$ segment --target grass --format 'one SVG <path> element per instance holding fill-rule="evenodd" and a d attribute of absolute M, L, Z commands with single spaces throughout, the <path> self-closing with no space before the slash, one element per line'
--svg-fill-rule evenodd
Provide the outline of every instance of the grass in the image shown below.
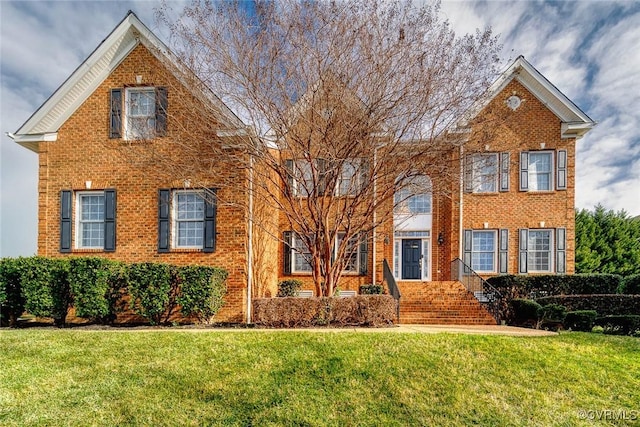
<path fill-rule="evenodd" d="M 0 330 L 0 426 L 66 425 L 70 426 L 277 425 L 354 425 L 480 425 L 521 426 L 638 424 L 640 416 L 640 339 L 568 332 L 555 337 L 516 337 L 440 334 L 276 332 L 248 331 L 232 332 L 39 330 Z M 621 414 L 627 420 L 613 420 Z M 595 420 L 584 419 L 586 414 Z"/>

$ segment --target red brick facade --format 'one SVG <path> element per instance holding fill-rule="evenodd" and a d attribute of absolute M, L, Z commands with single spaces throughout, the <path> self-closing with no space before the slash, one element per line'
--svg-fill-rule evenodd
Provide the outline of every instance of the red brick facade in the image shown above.
<path fill-rule="evenodd" d="M 38 254 L 51 257 L 96 255 L 131 262 L 143 261 L 210 265 L 224 268 L 229 271 L 228 292 L 217 320 L 239 322 L 247 319 L 249 259 L 248 248 L 250 232 L 247 212 L 238 206 L 247 206 L 245 185 L 229 186 L 230 182 L 246 183 L 245 172 L 222 166 L 214 167 L 207 174 L 194 177 L 204 187 L 217 189 L 215 251 L 209 252 L 199 249 L 176 249 L 171 245 L 168 251 L 159 250 L 159 189 L 180 190 L 190 187 L 183 177 L 140 167 L 122 152 L 127 147 L 129 154 L 151 150 L 160 155 L 182 156 L 179 146 L 170 143 L 190 136 L 180 123 L 194 119 L 191 112 L 181 110 L 174 91 L 184 87 L 144 45 L 138 44 L 106 77 L 56 131 L 57 139 L 36 141 L 39 160 L 39 209 Z M 522 238 L 530 230 L 550 230 L 549 272 L 574 273 L 574 241 L 575 145 L 578 135 L 567 134 L 563 119 L 519 80 L 511 75 L 511 79 L 496 93 L 475 118 L 494 115 L 494 127 L 487 138 L 486 128 L 473 127 L 463 147 L 452 147 L 448 160 L 458 168 L 448 177 L 430 176 L 434 190 L 431 202 L 430 225 L 421 238 L 428 255 L 428 281 L 437 282 L 450 293 L 458 293 L 456 285 L 451 285 L 451 260 L 458 258 L 475 260 L 471 243 L 463 240 L 475 231 L 494 231 L 492 245 L 493 271 L 481 272 L 486 276 L 502 273 L 515 274 L 522 272 L 528 249 Z M 139 142 L 110 137 L 111 89 L 137 86 L 168 88 L 167 134 L 131 147 Z M 263 228 L 253 228 L 252 297 L 275 296 L 278 281 L 292 277 L 303 280 L 305 289 L 314 289 L 310 274 L 285 274 L 284 245 L 277 237 L 290 230 L 282 216 L 273 215 L 273 208 L 258 200 L 253 206 L 255 219 L 262 218 Z M 81 192 L 114 189 L 116 193 L 115 251 L 77 249 L 77 200 Z M 359 285 L 382 281 L 382 261 L 386 259 L 396 271 L 403 266 L 394 265 L 403 237 L 395 231 L 393 217 L 388 217 L 369 242 L 366 274 L 346 274 L 338 285 L 341 290 L 358 290 Z M 499 180 L 492 192 L 469 192 L 465 180 L 450 177 L 467 177 L 465 163 L 471 154 L 497 154 Z M 523 169 L 521 162 L 522 153 L 550 153 L 551 191 L 522 191 Z M 62 191 L 71 191 L 71 253 L 61 251 Z M 553 88 L 546 91 L 560 100 L 560 111 L 580 115 L 580 111 Z M 515 108 L 506 101 L 516 95 L 521 103 Z M 424 281 L 424 271 L 422 277 L 408 282 L 411 286 Z M 499 188 L 508 175 L 508 188 Z M 412 295 L 423 295 L 414 286 Z M 507 261 L 502 267 L 500 257 Z"/>

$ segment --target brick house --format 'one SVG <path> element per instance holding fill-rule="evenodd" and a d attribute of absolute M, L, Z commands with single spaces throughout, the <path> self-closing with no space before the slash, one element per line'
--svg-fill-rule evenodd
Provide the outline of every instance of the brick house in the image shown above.
<path fill-rule="evenodd" d="M 185 156 L 193 155 L 172 142 L 190 138 L 188 122 L 207 120 L 211 125 L 211 144 L 233 150 L 233 138 L 249 137 L 246 126 L 214 93 L 185 81 L 185 73 L 163 43 L 131 12 L 97 48 L 11 138 L 39 155 L 39 205 L 38 254 L 44 256 L 100 256 L 132 262 L 147 261 L 221 266 L 229 271 L 228 292 L 218 320 L 237 322 L 250 320 L 252 298 L 276 295 L 277 281 L 292 277 L 303 279 L 306 289 L 311 289 L 309 266 L 304 259 L 304 249 L 280 217 L 270 230 L 257 230 L 247 218 L 271 214 L 272 208 L 260 203 L 233 203 L 249 197 L 246 192 L 221 183 L 246 180 L 249 172 L 214 164 L 208 174 L 194 177 L 149 174 L 120 152 L 142 136 L 162 155 Z M 452 260 L 459 259 L 482 277 L 503 274 L 574 273 L 574 240 L 575 142 L 596 124 L 522 57 L 518 57 L 489 90 L 489 96 L 458 124 L 469 135 L 464 145 L 451 149 L 450 157 L 458 166 L 459 179 L 447 180 L 426 174 L 418 178 L 425 186 L 442 187 L 447 191 L 409 195 L 405 210 L 398 210 L 365 241 L 357 242 L 340 289 L 357 291 L 360 284 L 384 282 L 384 259 L 401 292 L 401 322 L 447 323 L 490 323 L 494 321 L 476 297 L 458 279 Z M 474 127 L 477 117 L 494 113 L 504 118 L 489 138 L 475 136 Z M 206 117 L 180 110 L 179 97 L 192 95 L 205 107 Z M 250 206 L 250 213 L 238 206 Z"/>

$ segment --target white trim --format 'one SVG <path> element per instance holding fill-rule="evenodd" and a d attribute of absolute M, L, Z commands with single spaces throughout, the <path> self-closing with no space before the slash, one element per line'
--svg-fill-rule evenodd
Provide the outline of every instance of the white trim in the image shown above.
<path fill-rule="evenodd" d="M 178 207 L 177 198 L 179 194 L 194 194 L 200 196 L 204 204 L 207 205 L 203 197 L 202 199 L 202 190 L 173 190 L 171 198 L 171 210 L 170 227 L 172 248 L 177 249 L 203 249 L 204 245 L 204 223 L 205 219 L 204 210 L 206 206 L 204 207 L 202 212 L 203 216 L 201 220 L 180 220 L 180 222 L 201 222 L 203 235 L 202 238 L 202 244 L 198 245 L 178 245 L 178 221 L 177 217 L 178 211 L 177 212 Z"/>
<path fill-rule="evenodd" d="M 555 246 L 555 229 L 547 228 L 534 228 L 528 229 L 527 246 L 527 273 L 555 273 L 555 257 L 556 251 Z M 549 232 L 549 269 L 545 270 L 535 270 L 531 268 L 532 251 L 529 246 L 532 240 L 531 235 L 532 232 Z M 541 253 L 546 251 L 533 251 Z"/>
<path fill-rule="evenodd" d="M 497 266 L 498 262 L 498 249 L 499 241 L 498 230 L 494 229 L 472 229 L 471 232 L 471 264 L 470 266 L 475 272 L 484 274 L 489 273 L 495 274 L 498 270 Z M 492 270 L 485 270 L 475 269 L 473 263 L 473 257 L 474 253 L 485 253 L 489 251 L 475 251 L 473 247 L 474 239 L 476 233 L 493 233 L 493 263 Z"/>
<path fill-rule="evenodd" d="M 527 168 L 528 182 L 528 186 L 527 191 L 534 193 L 540 193 L 551 192 L 555 191 L 555 176 L 557 169 L 555 163 L 555 152 L 552 150 L 539 150 L 535 151 L 527 151 L 528 155 L 527 157 L 528 161 Z M 531 154 L 548 154 L 550 157 L 550 168 L 549 172 L 550 177 L 549 188 L 547 189 L 532 189 L 532 181 L 531 176 L 532 171 L 531 164 Z M 537 170 L 535 173 L 538 174 Z"/>
<path fill-rule="evenodd" d="M 430 237 L 430 230 L 423 230 L 424 235 L 415 237 L 401 234 L 398 232 L 394 232 L 393 247 L 393 264 L 392 266 L 394 278 L 399 281 L 416 282 L 431 281 L 432 260 L 433 256 L 432 252 L 432 242 Z M 402 240 L 421 240 L 421 247 L 420 247 L 422 256 L 421 275 L 421 279 L 402 279 Z M 425 257 L 424 251 L 426 247 L 428 251 Z"/>
<path fill-rule="evenodd" d="M 104 222 L 105 224 L 104 214 L 107 212 L 103 212 L 103 218 L 102 221 L 81 221 L 81 207 L 82 209 L 81 199 L 85 196 L 102 196 L 104 200 L 105 194 L 104 190 L 93 190 L 91 191 L 81 191 L 75 192 L 75 208 L 74 213 L 75 217 L 74 219 L 75 235 L 74 244 L 76 249 L 84 250 L 95 249 L 104 249 L 104 233 L 102 244 L 98 246 L 84 246 L 82 243 L 82 229 L 81 225 L 84 223 L 101 223 L 103 226 L 103 234 L 104 232 Z"/>

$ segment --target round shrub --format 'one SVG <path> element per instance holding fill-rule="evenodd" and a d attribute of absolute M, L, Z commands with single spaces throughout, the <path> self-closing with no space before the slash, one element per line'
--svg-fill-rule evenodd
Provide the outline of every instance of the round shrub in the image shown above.
<path fill-rule="evenodd" d="M 366 285 L 361 285 L 359 288 L 359 294 L 366 295 L 374 295 L 383 294 L 383 286 L 379 284 L 364 284 Z"/>
<path fill-rule="evenodd" d="M 277 297 L 293 297 L 297 296 L 297 292 L 301 289 L 302 285 L 302 281 L 295 279 L 290 279 L 282 281 L 278 284 L 278 292 Z"/>
<path fill-rule="evenodd" d="M 513 315 L 513 320 L 516 325 L 526 325 L 533 326 L 536 322 L 538 318 L 538 312 L 541 307 L 537 302 L 527 299 L 514 299 L 509 302 Z"/>

